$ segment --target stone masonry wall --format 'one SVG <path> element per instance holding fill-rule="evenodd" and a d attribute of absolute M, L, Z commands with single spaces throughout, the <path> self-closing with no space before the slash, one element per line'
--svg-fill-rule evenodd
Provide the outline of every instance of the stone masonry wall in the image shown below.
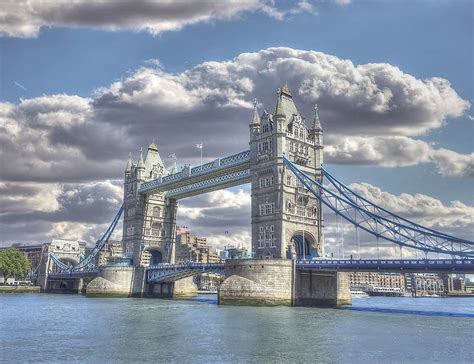
<path fill-rule="evenodd" d="M 225 273 L 226 279 L 221 285 L 219 291 L 219 304 L 226 305 L 286 305 L 290 306 L 293 304 L 294 270 L 294 261 L 285 259 L 272 259 L 266 260 L 252 259 L 226 260 Z"/>

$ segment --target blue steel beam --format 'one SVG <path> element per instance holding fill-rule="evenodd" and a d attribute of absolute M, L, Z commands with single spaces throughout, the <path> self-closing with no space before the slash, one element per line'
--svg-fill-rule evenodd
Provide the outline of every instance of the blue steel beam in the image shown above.
<path fill-rule="evenodd" d="M 250 161 L 250 151 L 248 150 L 227 157 L 216 159 L 215 161 L 188 169 L 184 169 L 178 173 L 158 178 L 154 180 L 143 183 L 140 188 L 140 193 L 145 194 L 151 194 L 159 192 L 166 192 L 184 187 L 201 182 L 204 182 L 214 178 L 249 169 Z"/>
<path fill-rule="evenodd" d="M 123 212 L 124 206 L 122 205 L 104 234 L 96 243 L 95 247 L 87 257 L 74 266 L 66 264 L 53 254 L 49 252 L 49 256 L 53 262 L 62 272 L 79 271 L 88 271 L 92 269 L 96 269 L 95 264 L 95 259 L 100 250 L 101 250 L 108 241 L 116 226 Z"/>
<path fill-rule="evenodd" d="M 450 237 L 441 233 L 433 233 L 430 231 L 423 231 L 418 228 L 392 220 L 384 216 L 381 216 L 366 208 L 364 203 L 362 207 L 353 201 L 330 190 L 314 179 L 303 173 L 294 163 L 284 156 L 283 159 L 286 166 L 290 169 L 309 191 L 313 194 L 325 205 L 337 214 L 341 216 L 355 226 L 375 236 L 389 241 L 401 246 L 409 247 L 427 252 L 433 252 L 457 256 L 474 257 L 474 243 L 460 239 L 450 239 Z"/>
<path fill-rule="evenodd" d="M 366 272 L 400 272 L 417 273 L 430 272 L 453 273 L 474 273 L 474 259 L 415 259 L 391 260 L 383 259 L 375 260 L 371 259 L 359 260 L 353 260 L 341 259 L 337 260 L 316 259 L 312 260 L 296 260 L 296 269 L 302 269 L 332 271 L 340 271 L 353 272 L 357 271 Z"/>
<path fill-rule="evenodd" d="M 216 273 L 223 274 L 225 265 L 225 263 L 194 263 L 172 264 L 167 264 L 163 263 L 155 266 L 146 268 L 146 278 L 147 282 L 166 282 L 173 281 L 195 275 L 205 273 Z"/>
<path fill-rule="evenodd" d="M 464 243 L 470 243 L 470 241 L 437 231 L 413 222 L 401 216 L 391 212 L 374 203 L 358 194 L 329 173 L 325 168 L 322 168 L 323 174 L 330 183 L 330 185 L 336 188 L 344 197 L 358 205 L 363 207 L 373 212 L 373 213 L 396 222 L 401 225 L 411 227 L 415 231 L 432 235 L 438 237 L 447 238 L 453 241 Z"/>

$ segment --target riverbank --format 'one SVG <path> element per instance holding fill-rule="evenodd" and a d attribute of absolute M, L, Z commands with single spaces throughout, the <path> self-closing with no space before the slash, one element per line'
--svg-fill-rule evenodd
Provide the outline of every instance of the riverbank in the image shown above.
<path fill-rule="evenodd" d="M 6 285 L 8 286 L 0 286 L 0 293 L 40 293 L 40 287 L 38 286 L 12 286 Z"/>

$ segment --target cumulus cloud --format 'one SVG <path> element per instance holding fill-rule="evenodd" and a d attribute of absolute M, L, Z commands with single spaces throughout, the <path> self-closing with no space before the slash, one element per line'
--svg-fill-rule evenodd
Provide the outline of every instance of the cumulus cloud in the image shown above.
<path fill-rule="evenodd" d="M 257 97 L 265 108 L 272 110 L 275 102 L 274 90 L 283 83 L 282 76 L 289 83 L 300 111 L 310 119 L 314 102 L 319 102 L 321 118 L 326 135 L 342 137 L 365 135 L 373 138 L 366 142 L 356 138 L 344 145 L 337 143 L 329 150 L 334 156 L 334 161 L 347 162 L 352 152 L 354 162 L 376 163 L 382 149 L 388 150 L 381 141 L 390 140 L 391 149 L 396 148 L 397 139 L 379 138 L 388 135 L 399 138 L 408 149 L 399 148 L 392 161 L 383 161 L 384 165 L 409 165 L 408 151 L 421 151 L 427 161 L 435 161 L 439 166 L 455 163 L 462 165 L 469 164 L 469 157 L 443 150 L 431 151 L 425 143 L 400 137 L 417 135 L 442 126 L 447 119 L 461 116 L 469 106 L 469 102 L 461 98 L 446 80 L 438 78 L 420 80 L 388 64 L 372 64 L 354 65 L 351 61 L 319 52 L 297 50 L 289 48 L 269 48 L 258 52 L 241 54 L 232 60 L 217 62 L 205 62 L 181 73 L 168 73 L 160 66 L 141 67 L 124 79 L 99 89 L 89 98 L 70 95 L 52 95 L 23 100 L 18 104 L 0 103 L 0 172 L 4 180 L 72 182 L 120 178 L 127 153 L 150 141 L 154 135 L 162 155 L 174 153 L 184 162 L 197 163 L 199 159 L 194 147 L 195 142 L 204 142 L 204 157 L 210 159 L 244 150 L 248 147 L 248 121 L 253 98 Z M 465 168 L 461 167 L 454 175 L 464 175 Z M 355 151 L 364 149 L 369 153 L 365 156 Z"/>
<path fill-rule="evenodd" d="M 78 184 L 56 184 L 46 183 L 42 184 L 23 182 L 13 184 L 9 183 L 0 183 L 0 196 L 0 226 L 1 246 L 17 242 L 25 243 L 32 242 L 41 242 L 60 237 L 78 239 L 93 243 L 101 236 L 110 223 L 121 204 L 123 192 L 121 182 L 103 181 Z M 116 230 L 120 231 L 121 227 L 119 225 Z"/>
<path fill-rule="evenodd" d="M 423 141 L 401 136 L 375 137 L 341 137 L 333 136 L 329 139 L 334 143 L 327 146 L 325 150 L 325 159 L 328 163 L 345 164 L 376 165 L 386 167 L 395 167 L 412 166 L 421 163 L 434 163 L 438 173 L 444 176 L 461 177 L 470 177 L 474 176 L 474 153 L 468 154 L 463 154 L 442 148 L 438 149 Z"/>
<path fill-rule="evenodd" d="M 186 26 L 198 23 L 230 20 L 244 13 L 259 12 L 273 18 L 280 20 L 291 10 L 282 10 L 274 6 L 274 2 L 269 0 L 219 1 L 206 0 L 195 2 L 191 1 L 153 0 L 120 1 L 104 0 L 77 0 L 73 2 L 65 0 L 46 1 L 24 0 L 5 0 L 0 11 L 0 34 L 12 37 L 36 37 L 42 27 L 71 27 L 92 28 L 112 31 L 119 30 L 146 31 L 154 35 L 167 31 L 174 31 L 179 30 Z M 310 4 L 302 0 L 298 6 L 302 11 L 307 11 Z"/>
<path fill-rule="evenodd" d="M 122 179 L 127 152 L 148 144 L 154 136 L 162 157 L 176 152 L 179 163 L 198 163 L 200 158 L 194 143 L 204 142 L 204 159 L 209 160 L 248 149 L 248 124 L 252 105 L 251 101 L 255 96 L 270 112 L 274 106 L 274 92 L 284 81 L 288 82 L 300 111 L 309 118 L 315 101 L 320 104 L 320 114 L 329 144 L 326 155 L 333 163 L 352 163 L 399 166 L 430 162 L 436 165 L 440 173 L 455 176 L 472 176 L 472 156 L 435 147 L 410 137 L 442 126 L 447 120 L 461 116 L 469 106 L 444 79 L 435 78 L 420 80 L 388 64 L 371 64 L 355 65 L 350 61 L 319 52 L 280 48 L 270 48 L 252 53 L 244 53 L 231 60 L 219 62 L 205 62 L 181 73 L 169 73 L 157 63 L 150 63 L 111 85 L 99 89 L 89 98 L 70 95 L 54 95 L 22 100 L 17 104 L 0 102 L 0 173 L 5 193 L 10 194 L 12 183 L 31 191 L 31 196 L 22 197 L 30 212 L 14 207 L 14 196 L 5 195 L 0 198 L 0 205 L 5 206 L 0 219 L 2 239 L 13 241 L 12 226 L 28 237 L 36 235 L 35 241 L 64 230 L 67 223 L 76 222 L 85 226 L 75 232 L 91 236 L 91 227 L 109 223 L 121 198 L 121 184 L 101 181 Z M 239 211 L 248 207 L 245 195 L 234 197 L 223 191 L 204 198 L 228 201 L 226 207 L 206 208 L 212 201 L 198 198 L 182 203 L 183 224 L 203 227 L 202 235 L 222 236 L 221 226 L 235 226 L 236 236 L 244 236 L 250 222 Z"/>

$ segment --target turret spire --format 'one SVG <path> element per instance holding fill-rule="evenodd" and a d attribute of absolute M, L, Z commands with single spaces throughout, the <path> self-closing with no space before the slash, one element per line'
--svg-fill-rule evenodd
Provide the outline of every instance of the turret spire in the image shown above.
<path fill-rule="evenodd" d="M 129 152 L 129 157 L 126 167 L 125 171 L 126 173 L 130 173 L 132 168 L 131 152 L 130 154 Z"/>
<path fill-rule="evenodd" d="M 253 126 L 259 126 L 261 121 L 259 116 L 258 113 L 257 104 L 257 100 L 255 99 L 254 98 L 253 103 L 254 107 L 252 116 L 250 125 Z"/>
<path fill-rule="evenodd" d="M 140 148 L 140 154 L 137 168 L 145 168 L 143 157 L 143 148 Z"/>
<path fill-rule="evenodd" d="M 314 107 L 314 114 L 313 129 L 316 131 L 322 131 L 321 123 L 320 122 L 318 110 L 318 107 L 317 102 Z"/>
<path fill-rule="evenodd" d="M 282 89 L 278 88 L 277 92 L 278 98 L 277 97 L 277 102 L 275 110 L 275 116 L 276 116 L 280 115 L 285 116 L 282 103 L 282 96 L 283 92 Z"/>

